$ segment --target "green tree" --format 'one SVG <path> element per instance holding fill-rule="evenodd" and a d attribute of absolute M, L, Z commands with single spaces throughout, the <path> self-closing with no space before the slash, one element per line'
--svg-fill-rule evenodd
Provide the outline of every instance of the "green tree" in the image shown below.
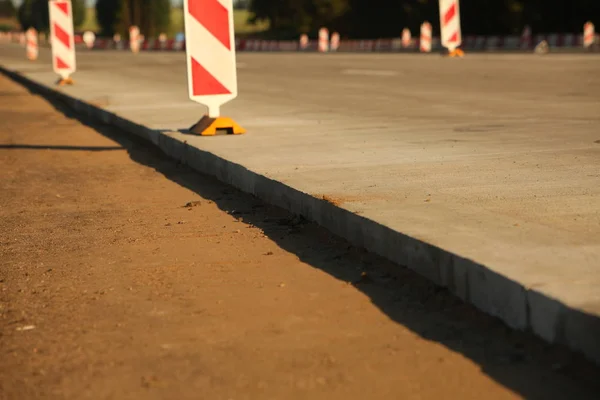
<path fill-rule="evenodd" d="M 251 0 L 249 7 L 252 14 L 250 22 L 264 20 L 269 22 L 273 36 L 282 37 L 288 34 L 306 32 L 314 36 L 319 26 L 325 26 L 339 31 L 343 36 L 363 38 L 398 37 L 403 27 L 408 27 L 414 34 L 418 33 L 421 23 L 426 20 L 432 23 L 435 34 L 439 34 L 439 0 Z M 581 33 L 583 23 L 589 20 L 600 25 L 600 0 L 461 0 L 460 6 L 461 10 L 462 31 L 464 35 L 497 35 L 520 34 L 525 25 L 530 25 L 535 33 Z"/>
<path fill-rule="evenodd" d="M 31 27 L 35 28 L 39 32 L 49 32 L 49 13 L 47 0 L 24 0 L 18 10 L 18 19 L 22 29 L 26 30 Z"/>
<path fill-rule="evenodd" d="M 79 28 L 85 22 L 86 14 L 86 9 L 85 0 L 72 0 L 72 5 L 73 21 L 75 29 Z"/>
<path fill-rule="evenodd" d="M 171 5 L 169 0 L 122 0 L 118 15 L 118 19 L 117 30 L 123 34 L 127 34 L 130 26 L 135 25 L 139 27 L 141 33 L 147 37 L 157 37 L 160 33 L 168 31 L 171 21 Z"/>
<path fill-rule="evenodd" d="M 97 0 L 95 8 L 96 10 L 96 19 L 100 29 L 100 35 L 112 37 L 116 31 L 119 20 L 119 13 L 121 5 L 121 0 Z"/>
<path fill-rule="evenodd" d="M 49 13 L 48 2 L 45 0 L 24 0 L 20 6 L 17 14 L 19 22 L 23 30 L 26 30 L 31 27 L 35 28 L 39 32 L 49 32 Z M 73 15 L 74 27 L 76 28 L 82 24 L 85 18 L 85 5 L 84 0 L 74 0 L 72 4 L 73 10 L 72 9 Z"/>
<path fill-rule="evenodd" d="M 296 35 L 300 33 L 315 33 L 320 27 L 325 26 L 332 28 L 341 24 L 342 18 L 348 10 L 349 3 L 348 0 L 280 0 L 276 1 L 270 0 L 252 0 L 249 7 L 251 13 L 250 22 L 255 23 L 259 21 L 269 21 L 271 30 L 284 35 Z"/>
<path fill-rule="evenodd" d="M 16 16 L 16 9 L 12 1 L 13 0 L 0 0 L 0 18 L 8 18 L 6 19 L 12 18 Z"/>

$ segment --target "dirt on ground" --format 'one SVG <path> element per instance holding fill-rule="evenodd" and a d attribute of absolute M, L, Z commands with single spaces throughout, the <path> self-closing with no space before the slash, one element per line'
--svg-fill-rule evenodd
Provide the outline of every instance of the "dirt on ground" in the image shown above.
<path fill-rule="evenodd" d="M 0 75 L 0 399 L 471 399 L 599 399 L 598 369 L 578 355 L 545 344 L 530 335 L 512 331 L 407 270 L 351 246 L 318 227 L 164 158 L 157 150 L 107 126 L 80 119 L 61 104 L 47 100 Z"/>

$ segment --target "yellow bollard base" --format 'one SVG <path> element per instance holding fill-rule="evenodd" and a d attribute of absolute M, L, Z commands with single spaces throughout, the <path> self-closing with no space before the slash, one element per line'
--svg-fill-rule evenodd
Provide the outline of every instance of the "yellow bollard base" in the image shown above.
<path fill-rule="evenodd" d="M 69 77 L 70 78 L 61 78 L 55 83 L 60 86 L 69 85 L 73 85 L 74 83 L 73 79 Z"/>
<path fill-rule="evenodd" d="M 448 53 L 448 56 L 451 57 L 464 57 L 465 54 L 463 50 L 461 49 L 456 49 L 453 51 Z"/>
<path fill-rule="evenodd" d="M 198 122 L 189 129 L 190 132 L 201 136 L 214 136 L 218 134 L 237 135 L 246 133 L 246 130 L 233 121 L 233 119 L 226 117 L 211 118 L 207 116 L 203 116 Z"/>

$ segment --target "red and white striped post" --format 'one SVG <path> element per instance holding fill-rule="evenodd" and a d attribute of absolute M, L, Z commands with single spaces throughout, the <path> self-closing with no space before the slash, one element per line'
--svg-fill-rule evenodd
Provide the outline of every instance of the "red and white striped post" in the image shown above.
<path fill-rule="evenodd" d="M 115 33 L 112 38 L 115 49 L 119 50 L 123 50 L 124 49 L 124 45 L 122 41 L 121 35 L 119 33 Z"/>
<path fill-rule="evenodd" d="M 301 50 L 305 50 L 308 48 L 309 44 L 309 39 L 307 34 L 302 34 L 299 41 L 300 43 L 300 48 Z"/>
<path fill-rule="evenodd" d="M 441 34 L 441 40 L 442 46 L 447 47 L 450 57 L 463 56 L 464 52 L 459 47 L 462 42 L 461 24 L 460 17 L 459 0 L 439 0 Z"/>
<path fill-rule="evenodd" d="M 402 29 L 401 42 L 403 48 L 408 48 L 410 45 L 412 40 L 412 36 L 410 30 L 407 28 Z"/>
<path fill-rule="evenodd" d="M 431 52 L 432 48 L 432 26 L 429 22 L 425 21 L 421 26 L 420 35 L 420 51 L 426 53 Z"/>
<path fill-rule="evenodd" d="M 140 32 L 138 27 L 136 26 L 131 26 L 129 29 L 129 38 L 130 50 L 134 53 L 138 53 L 140 49 Z"/>
<path fill-rule="evenodd" d="M 38 43 L 38 38 L 37 31 L 33 28 L 29 28 L 26 32 L 26 54 L 28 59 L 32 61 L 37 60 L 39 54 Z"/>
<path fill-rule="evenodd" d="M 532 46 L 532 31 L 530 26 L 525 26 L 525 27 L 522 33 L 520 41 L 520 48 L 523 50 L 529 50 Z"/>
<path fill-rule="evenodd" d="M 166 48 L 167 37 L 166 33 L 161 33 L 158 38 L 160 49 L 163 50 Z"/>
<path fill-rule="evenodd" d="M 593 23 L 589 21 L 584 24 L 583 44 L 584 48 L 588 49 L 591 48 L 594 43 L 595 39 L 595 27 Z"/>
<path fill-rule="evenodd" d="M 53 67 L 54 71 L 60 76 L 59 85 L 74 84 L 70 76 L 76 69 L 76 64 L 74 38 L 74 31 L 72 13 L 72 6 L 70 0 L 49 0 L 49 10 Z"/>
<path fill-rule="evenodd" d="M 184 0 L 184 12 L 188 89 L 190 99 L 204 105 L 208 108 L 208 113 L 200 121 L 190 128 L 190 132 L 205 136 L 212 136 L 223 130 L 231 134 L 241 134 L 246 132 L 230 118 L 221 117 L 220 112 L 221 106 L 237 97 L 238 92 L 233 14 L 233 0 Z"/>
<path fill-rule="evenodd" d="M 324 27 L 319 30 L 319 32 L 318 51 L 323 53 L 328 52 L 329 48 L 329 32 L 327 28 Z"/>
<path fill-rule="evenodd" d="M 85 44 L 88 49 L 92 49 L 94 46 L 95 38 L 96 38 L 94 33 L 91 31 L 85 31 L 82 38 Z"/>
<path fill-rule="evenodd" d="M 340 45 L 340 34 L 336 32 L 334 32 L 331 36 L 330 50 L 335 52 L 339 49 Z"/>

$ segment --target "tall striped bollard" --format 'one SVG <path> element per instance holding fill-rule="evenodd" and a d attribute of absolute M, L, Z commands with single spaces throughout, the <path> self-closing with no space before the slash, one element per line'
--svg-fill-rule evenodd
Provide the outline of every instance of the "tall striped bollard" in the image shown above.
<path fill-rule="evenodd" d="M 532 34 L 531 27 L 529 26 L 525 26 L 520 39 L 520 48 L 523 50 L 529 50 L 532 46 Z"/>
<path fill-rule="evenodd" d="M 429 22 L 425 21 L 421 26 L 420 35 L 420 40 L 419 47 L 421 52 L 426 53 L 430 53 L 432 49 L 432 26 Z"/>
<path fill-rule="evenodd" d="M 595 41 L 595 27 L 593 23 L 589 21 L 584 24 L 583 45 L 585 49 L 590 49 L 593 45 Z"/>
<path fill-rule="evenodd" d="M 439 0 L 441 34 L 441 42 L 444 47 L 448 49 L 448 55 L 451 57 L 460 57 L 464 56 L 464 52 L 458 47 L 462 44 L 462 39 L 460 15 L 459 0 Z"/>
<path fill-rule="evenodd" d="M 213 136 L 220 132 L 224 131 L 229 134 L 242 134 L 246 131 L 230 118 L 222 117 L 220 111 L 221 106 L 237 97 L 238 92 L 237 81 L 237 73 L 232 0 L 184 0 L 184 20 L 185 26 L 188 90 L 190 99 L 204 105 L 208 108 L 208 113 L 188 130 L 202 136 Z"/>
<path fill-rule="evenodd" d="M 85 31 L 82 38 L 85 44 L 88 49 L 92 49 L 94 46 L 95 38 L 96 38 L 95 34 L 91 31 Z"/>
<path fill-rule="evenodd" d="M 37 31 L 33 28 L 29 28 L 26 32 L 26 52 L 27 58 L 31 61 L 37 60 L 39 54 L 38 43 L 38 38 Z"/>
<path fill-rule="evenodd" d="M 328 52 L 329 48 L 329 32 L 327 28 L 323 27 L 319 31 L 318 52 L 324 53 Z"/>
<path fill-rule="evenodd" d="M 158 37 L 159 46 L 160 50 L 166 50 L 167 36 L 165 33 L 161 33 Z"/>
<path fill-rule="evenodd" d="M 130 49 L 133 54 L 138 53 L 140 49 L 140 32 L 138 27 L 136 26 L 131 26 L 129 29 L 129 39 Z"/>
<path fill-rule="evenodd" d="M 300 37 L 299 44 L 300 42 L 300 50 L 302 50 L 304 51 L 308 49 L 309 43 L 309 39 L 307 34 L 302 34 Z"/>
<path fill-rule="evenodd" d="M 403 48 L 407 48 L 410 47 L 412 38 L 410 30 L 407 28 L 402 29 L 401 42 Z"/>
<path fill-rule="evenodd" d="M 61 78 L 57 81 L 57 85 L 74 84 L 71 76 L 76 70 L 76 63 L 74 39 L 74 31 L 72 13 L 72 5 L 70 0 L 49 0 L 49 6 L 50 28 L 51 35 L 50 40 L 52 49 L 53 69 Z"/>
<path fill-rule="evenodd" d="M 334 52 L 337 52 L 340 46 L 340 34 L 336 32 L 334 32 L 331 36 L 330 50 Z"/>

